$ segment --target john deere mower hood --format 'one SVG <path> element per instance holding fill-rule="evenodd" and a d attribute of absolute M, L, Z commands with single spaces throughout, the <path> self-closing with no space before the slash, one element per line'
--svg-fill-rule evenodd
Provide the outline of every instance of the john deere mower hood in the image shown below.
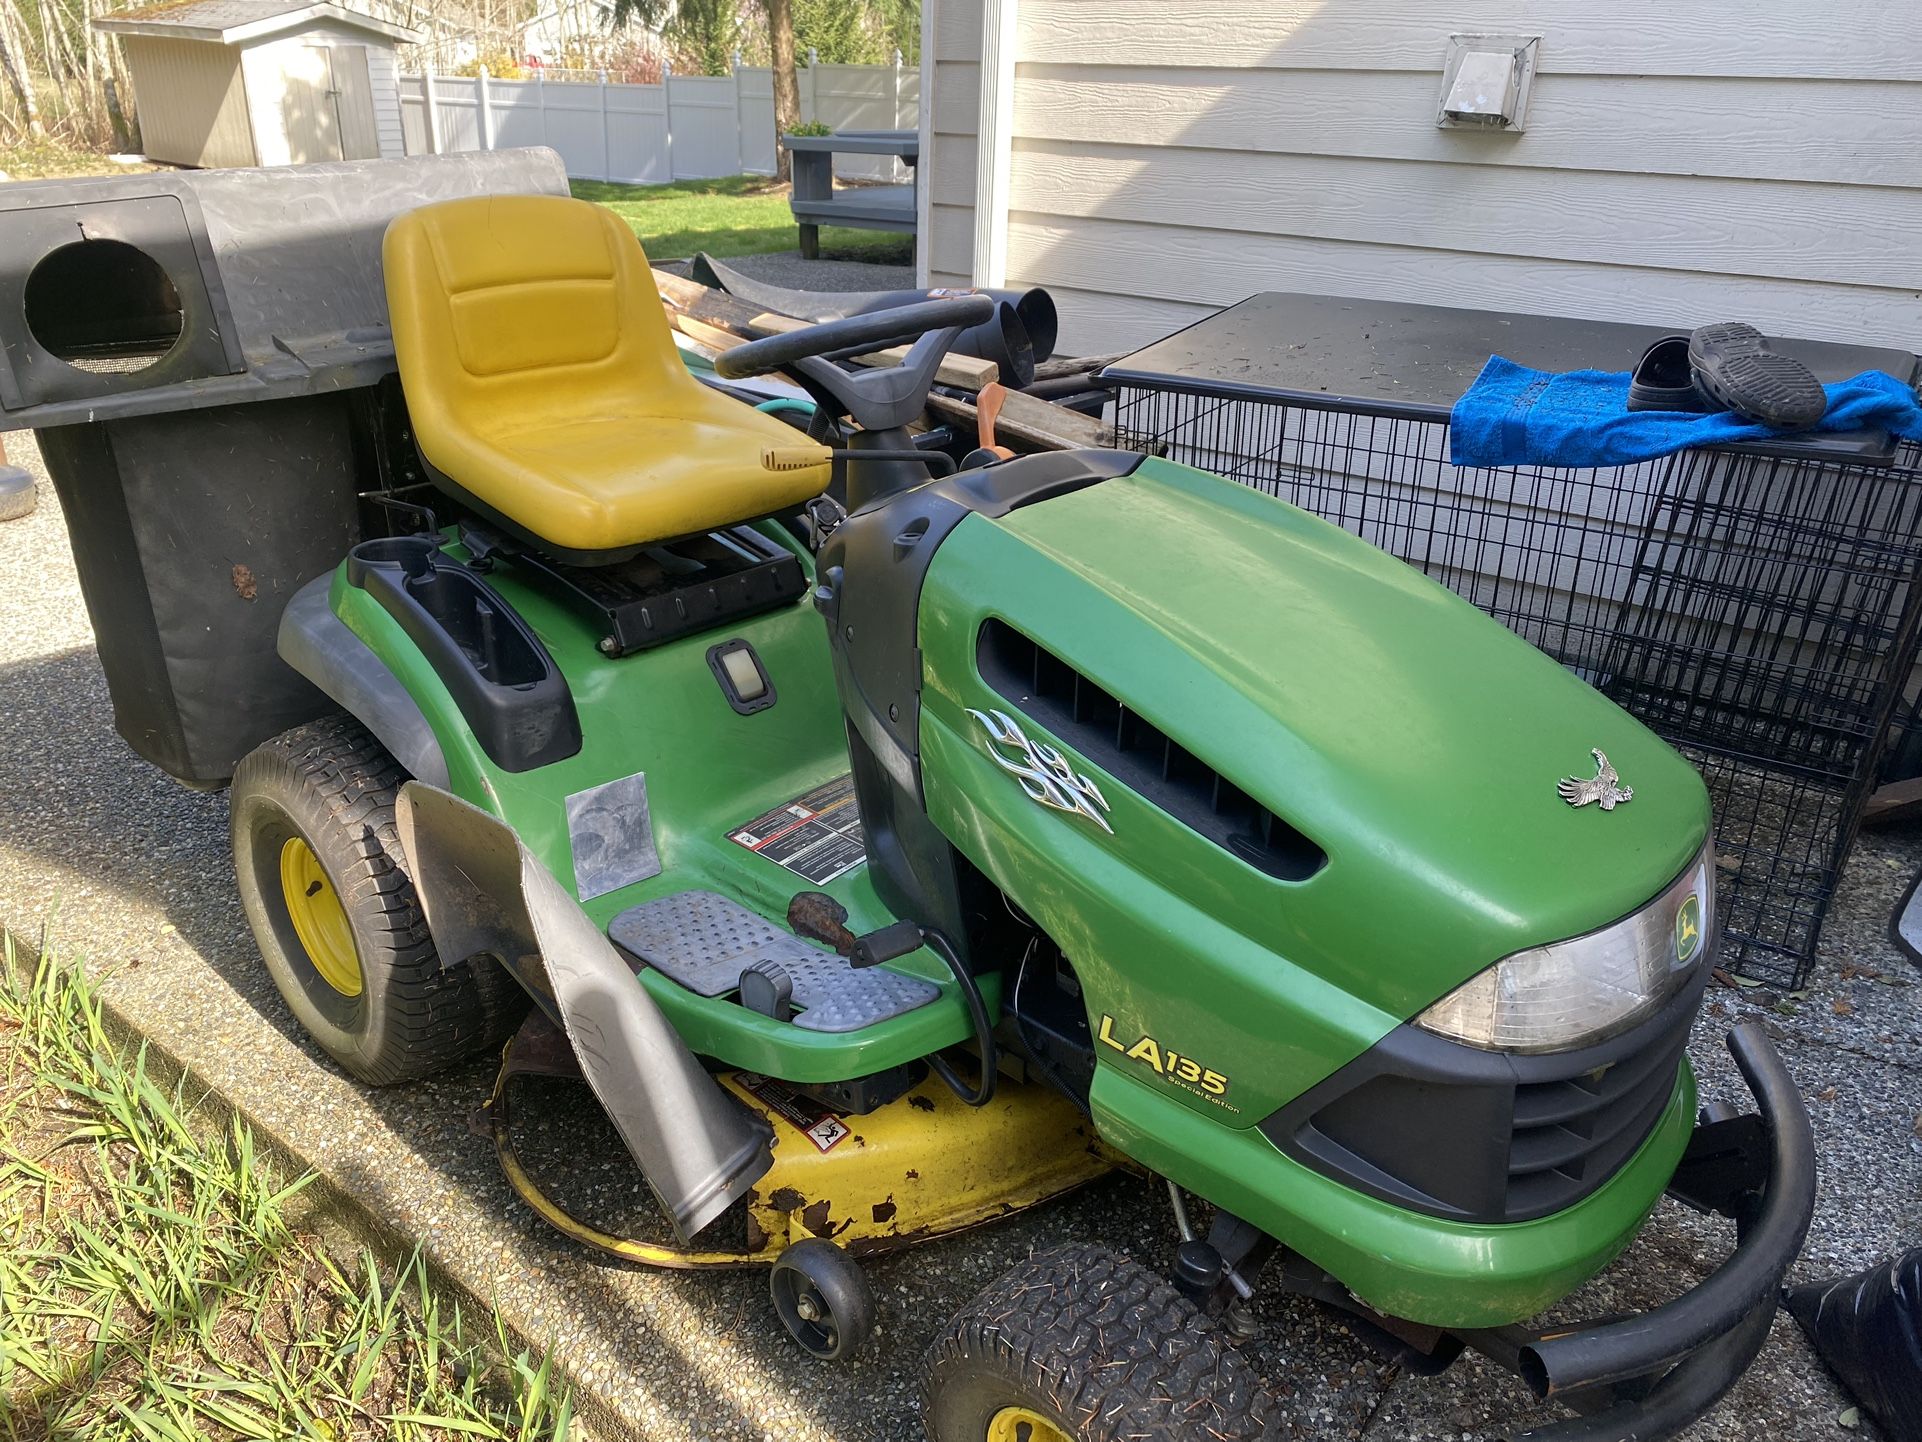
<path fill-rule="evenodd" d="M 1041 849 L 1073 848 L 1082 874 L 1122 864 L 1208 918 L 1397 1019 L 1407 1018 L 1505 955 L 1597 929 L 1643 906 L 1697 855 L 1710 825 L 1705 787 L 1686 761 L 1596 690 L 1438 584 L 1330 524 L 1251 489 L 1226 489 L 1181 466 L 1149 459 L 1132 473 L 995 518 L 971 516 L 938 552 L 922 596 L 923 746 L 952 759 L 928 770 L 930 807 L 990 858 L 1009 832 L 1053 827 Z M 1036 741 L 1059 746 L 1102 793 L 1099 822 L 1032 805 L 1010 779 L 983 768 L 1008 751 L 980 718 L 1000 711 Z M 1594 682 L 1607 690 L 1607 612 L 1597 614 Z M 1017 892 L 1047 884 L 1028 867 Z"/>

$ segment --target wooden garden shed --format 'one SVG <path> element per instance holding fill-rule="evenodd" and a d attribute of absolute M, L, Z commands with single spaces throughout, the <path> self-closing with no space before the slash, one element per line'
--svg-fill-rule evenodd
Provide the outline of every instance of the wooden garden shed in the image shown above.
<path fill-rule="evenodd" d="M 395 45 L 419 39 L 416 32 L 373 15 L 332 3 L 305 3 L 301 0 L 174 0 L 95 19 L 95 28 L 121 37 L 132 80 L 144 152 L 150 159 L 203 168 L 397 157 L 404 155 Z"/>

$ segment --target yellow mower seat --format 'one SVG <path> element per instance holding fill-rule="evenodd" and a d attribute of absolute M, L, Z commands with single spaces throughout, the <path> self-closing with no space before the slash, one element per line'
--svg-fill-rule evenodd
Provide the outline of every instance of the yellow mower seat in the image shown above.
<path fill-rule="evenodd" d="M 764 446 L 794 444 L 793 429 L 701 384 L 683 367 L 645 257 L 629 227 L 602 206 L 563 197 L 498 195 L 431 204 L 396 217 L 385 234 L 383 256 L 395 351 L 417 443 L 427 462 L 487 511 L 560 552 L 592 557 L 762 517 L 797 505 L 826 489 L 829 468 L 774 472 L 760 465 Z"/>

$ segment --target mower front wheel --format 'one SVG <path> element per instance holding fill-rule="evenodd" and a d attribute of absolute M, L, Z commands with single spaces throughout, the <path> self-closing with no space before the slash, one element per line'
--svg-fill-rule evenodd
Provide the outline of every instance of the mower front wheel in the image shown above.
<path fill-rule="evenodd" d="M 931 1442 L 1240 1442 L 1285 1436 L 1276 1400 L 1218 1326 L 1159 1274 L 1098 1245 L 1066 1245 L 1038 1253 L 986 1290 L 937 1337 L 925 1358 L 922 1390 L 923 1424 Z"/>
<path fill-rule="evenodd" d="M 499 964 L 484 955 L 446 965 L 436 952 L 397 835 L 394 804 L 407 772 L 358 722 L 344 716 L 326 718 L 284 733 L 253 750 L 236 768 L 231 787 L 232 839 L 240 898 L 272 980 L 300 1025 L 333 1060 L 362 1083 L 379 1086 L 417 1079 L 505 1039 L 526 1010 L 527 996 Z"/>
<path fill-rule="evenodd" d="M 841 1360 L 853 1354 L 872 1330 L 874 1317 L 873 1295 L 859 1262 L 830 1240 L 806 1237 L 788 1246 L 775 1260 L 770 1276 L 770 1289 L 777 1316 L 795 1341 L 812 1355 L 823 1360 Z"/>

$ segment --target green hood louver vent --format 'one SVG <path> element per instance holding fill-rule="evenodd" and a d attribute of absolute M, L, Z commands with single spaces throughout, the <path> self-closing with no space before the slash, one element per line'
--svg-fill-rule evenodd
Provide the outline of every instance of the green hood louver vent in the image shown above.
<path fill-rule="evenodd" d="M 1211 842 L 1264 873 L 1285 881 L 1303 881 L 1314 875 L 1328 860 L 1320 847 L 1103 688 L 1005 622 L 991 618 L 982 623 L 977 644 L 977 666 L 984 681 L 1017 708 L 1122 783 Z"/>

